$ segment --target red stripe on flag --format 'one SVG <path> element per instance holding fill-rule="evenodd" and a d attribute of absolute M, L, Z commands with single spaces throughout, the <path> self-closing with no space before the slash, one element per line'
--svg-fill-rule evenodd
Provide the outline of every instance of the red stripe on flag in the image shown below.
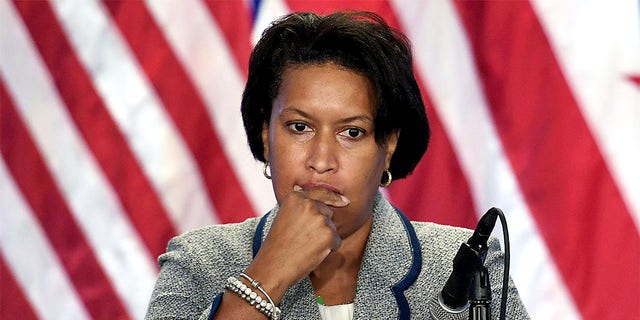
<path fill-rule="evenodd" d="M 406 179 L 394 181 L 388 190 L 391 199 L 395 205 L 413 220 L 426 221 L 472 228 L 477 220 L 475 210 L 468 183 L 441 122 L 424 85 L 421 85 L 421 91 L 428 114 L 432 135 L 429 147 L 424 160 L 420 162 L 412 174 Z M 365 10 L 375 12 L 384 18 L 387 23 L 394 28 L 401 29 L 397 16 L 388 1 L 341 1 L 313 2 L 294 0 L 289 0 L 288 4 L 292 11 L 311 11 L 319 13 L 329 13 L 340 10 Z M 414 71 L 419 84 L 425 83 L 417 70 Z"/>
<path fill-rule="evenodd" d="M 638 308 L 640 280 L 640 240 L 629 211 L 580 112 L 579 107 L 564 77 L 540 23 L 528 2 L 474 2 L 458 1 L 456 4 L 471 42 L 481 78 L 499 134 L 528 204 L 552 255 L 584 319 L 627 319 L 640 317 Z"/>
<path fill-rule="evenodd" d="M 156 91 L 196 160 L 201 175 L 206 183 L 208 194 L 212 200 L 220 221 L 224 223 L 242 221 L 256 214 L 226 155 L 207 113 L 206 106 L 158 27 L 142 2 L 132 1 L 104 1 L 106 5 Z"/>
<path fill-rule="evenodd" d="M 15 279 L 12 272 L 7 265 L 2 255 L 0 253 L 0 319 L 19 319 L 26 320 L 38 318 L 21 287 Z"/>
<path fill-rule="evenodd" d="M 251 10 L 247 6 L 248 1 L 205 1 L 205 4 L 216 21 L 218 26 L 221 30 L 227 44 L 235 59 L 239 71 L 246 80 L 248 72 L 249 57 L 252 49 L 251 40 L 252 21 L 251 14 Z"/>
<path fill-rule="evenodd" d="M 640 75 L 635 76 L 631 75 L 633 76 L 629 76 L 628 79 L 634 83 L 640 88 Z"/>
<path fill-rule="evenodd" d="M 168 241 L 176 232 L 168 218 L 168 215 L 128 146 L 126 139 L 122 134 L 93 87 L 92 80 L 78 60 L 59 24 L 54 15 L 48 2 L 18 2 L 16 5 L 36 45 L 43 60 L 49 69 L 57 89 L 65 103 L 70 115 L 73 119 L 106 176 L 116 192 L 124 208 L 150 253 L 149 258 L 155 262 L 155 257 L 164 252 Z"/>
<path fill-rule="evenodd" d="M 49 241 L 59 257 L 64 268 L 91 316 L 97 318 L 128 318 L 128 315 L 101 266 L 94 255 L 82 231 L 78 226 L 73 216 L 28 132 L 7 93 L 2 82 L 0 82 L 0 103 L 4 120 L 0 122 L 0 134 L 3 138 L 0 144 L 0 150 L 9 170 L 13 176 L 20 191 L 45 232 Z"/>
<path fill-rule="evenodd" d="M 392 26 L 397 28 L 399 25 L 397 20 L 388 2 L 384 0 L 380 0 L 360 1 L 356 0 L 342 1 L 319 1 L 297 0 L 286 0 L 287 3 L 292 12 L 300 12 L 304 11 L 313 12 L 323 15 L 329 14 L 338 11 L 368 11 L 375 12 L 384 17 L 387 23 Z"/>

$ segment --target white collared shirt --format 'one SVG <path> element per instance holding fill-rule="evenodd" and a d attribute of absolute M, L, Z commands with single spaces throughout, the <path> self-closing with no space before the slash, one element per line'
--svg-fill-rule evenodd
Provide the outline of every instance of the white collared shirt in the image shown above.
<path fill-rule="evenodd" d="M 353 320 L 354 306 L 353 302 L 348 304 L 344 304 L 331 306 L 327 306 L 320 304 L 318 304 L 321 317 L 322 320 Z"/>

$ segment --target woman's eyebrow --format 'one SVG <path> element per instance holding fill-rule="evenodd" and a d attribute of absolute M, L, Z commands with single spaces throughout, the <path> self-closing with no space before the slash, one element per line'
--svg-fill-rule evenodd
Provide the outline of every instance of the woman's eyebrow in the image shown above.
<path fill-rule="evenodd" d="M 372 123 L 374 122 L 372 118 L 368 116 L 364 115 L 356 115 L 358 116 L 354 116 L 342 119 L 338 122 L 343 123 L 348 123 L 355 122 L 359 121 L 368 123 Z"/>
<path fill-rule="evenodd" d="M 287 115 L 290 114 L 299 115 L 306 118 L 313 119 L 313 117 L 309 114 L 295 107 L 289 107 L 285 109 L 279 114 L 283 115 Z"/>
<path fill-rule="evenodd" d="M 345 118 L 339 120 L 338 123 L 348 123 L 355 122 L 359 121 L 369 123 L 374 123 L 373 119 L 369 116 L 365 115 L 357 115 Z M 306 112 L 294 107 L 289 107 L 282 111 L 280 116 L 292 114 L 301 116 L 308 119 L 315 119 L 312 115 Z"/>

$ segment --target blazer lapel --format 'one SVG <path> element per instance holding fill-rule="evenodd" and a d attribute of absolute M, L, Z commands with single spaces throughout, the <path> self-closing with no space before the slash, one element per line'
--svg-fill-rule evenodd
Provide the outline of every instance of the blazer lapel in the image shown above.
<path fill-rule="evenodd" d="M 388 319 L 408 319 L 410 315 L 409 306 L 403 292 L 414 283 L 421 271 L 422 257 L 420 246 L 413 227 L 407 218 L 390 204 L 382 195 L 378 194 L 375 201 L 373 226 L 369 237 L 357 283 L 354 315 L 354 319 L 369 319 L 373 316 Z"/>

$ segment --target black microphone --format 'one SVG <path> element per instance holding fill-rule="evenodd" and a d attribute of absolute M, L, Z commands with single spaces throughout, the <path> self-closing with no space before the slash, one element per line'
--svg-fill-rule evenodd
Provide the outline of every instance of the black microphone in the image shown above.
<path fill-rule="evenodd" d="M 499 215 L 497 208 L 491 208 L 480 219 L 472 236 L 468 239 L 466 243 L 462 243 L 453 261 L 453 269 L 449 277 L 438 297 L 436 302 L 434 298 L 430 305 L 431 315 L 437 319 L 462 319 L 462 312 L 468 309 L 469 305 L 469 297 L 473 280 L 475 274 L 484 267 L 484 262 L 487 252 L 487 243 Z"/>
<path fill-rule="evenodd" d="M 472 236 L 468 239 L 467 243 L 472 249 L 476 251 L 484 254 L 482 257 L 483 264 L 486 257 L 487 248 L 487 243 L 496 223 L 498 216 L 499 209 L 492 207 L 481 217 Z"/>
<path fill-rule="evenodd" d="M 491 317 L 491 290 L 488 271 L 486 267 L 482 266 L 481 269 L 474 273 L 471 289 L 470 297 L 469 320 L 489 320 Z"/>

